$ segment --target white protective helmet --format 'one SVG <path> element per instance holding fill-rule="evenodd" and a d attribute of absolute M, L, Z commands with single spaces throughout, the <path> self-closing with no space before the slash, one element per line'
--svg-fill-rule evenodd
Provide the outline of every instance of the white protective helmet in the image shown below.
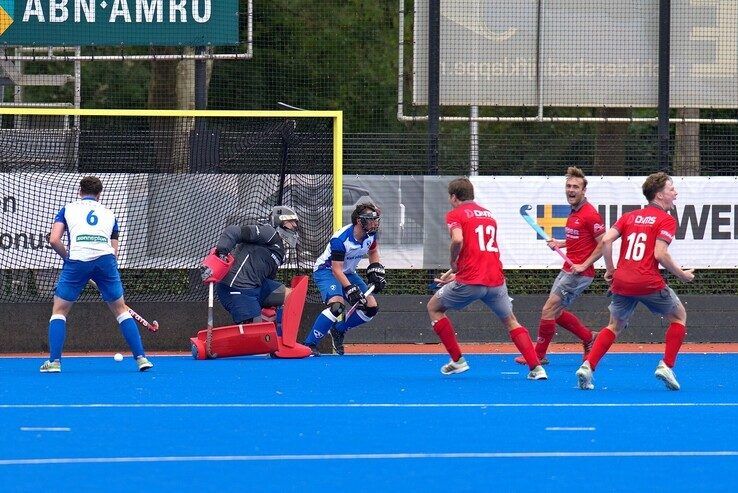
<path fill-rule="evenodd" d="M 270 223 L 277 231 L 285 242 L 289 244 L 293 248 L 295 248 L 298 240 L 298 233 L 297 229 L 293 230 L 282 227 L 284 222 L 292 220 L 299 222 L 299 218 L 294 210 L 287 206 L 280 205 L 273 208 L 270 214 Z"/>

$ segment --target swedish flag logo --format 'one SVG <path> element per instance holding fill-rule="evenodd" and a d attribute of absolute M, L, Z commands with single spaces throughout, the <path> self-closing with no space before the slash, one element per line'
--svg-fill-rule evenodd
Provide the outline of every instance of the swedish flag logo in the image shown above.
<path fill-rule="evenodd" d="M 0 37 L 8 29 L 13 22 L 14 8 L 14 0 L 0 0 Z"/>
<path fill-rule="evenodd" d="M 565 238 L 565 226 L 572 207 L 567 204 L 565 205 L 545 204 L 543 205 L 537 205 L 536 215 L 537 215 L 536 221 L 545 232 L 551 237 L 561 239 Z"/>

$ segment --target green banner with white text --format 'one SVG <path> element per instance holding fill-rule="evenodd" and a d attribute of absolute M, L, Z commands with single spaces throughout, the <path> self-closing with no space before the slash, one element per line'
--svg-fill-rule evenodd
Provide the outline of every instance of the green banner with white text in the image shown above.
<path fill-rule="evenodd" d="M 0 0 L 0 45 L 51 46 L 103 46 L 118 45 L 133 46 L 142 45 L 175 46 L 234 45 L 239 43 L 238 22 L 238 0 Z"/>

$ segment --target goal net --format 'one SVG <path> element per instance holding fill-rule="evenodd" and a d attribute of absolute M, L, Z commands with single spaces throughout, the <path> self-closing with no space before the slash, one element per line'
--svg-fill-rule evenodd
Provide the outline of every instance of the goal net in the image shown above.
<path fill-rule="evenodd" d="M 55 214 L 68 203 L 76 200 L 80 178 L 95 174 L 104 182 L 101 202 L 116 214 L 120 230 L 119 262 L 128 301 L 180 301 L 202 298 L 203 290 L 197 268 L 227 224 L 255 224 L 267 222 L 271 207 L 284 204 L 295 209 L 300 218 L 300 241 L 296 249 L 288 249 L 286 261 L 280 274 L 284 280 L 297 272 L 309 272 L 340 221 L 341 205 L 341 112 L 97 110 L 64 110 L 0 108 L 0 301 L 50 301 L 63 262 L 49 245 L 48 236 Z M 95 290 L 86 288 L 80 300 L 99 300 Z"/>

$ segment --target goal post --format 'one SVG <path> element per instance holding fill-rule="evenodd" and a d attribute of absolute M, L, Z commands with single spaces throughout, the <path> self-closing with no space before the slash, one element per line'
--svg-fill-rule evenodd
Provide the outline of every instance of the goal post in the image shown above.
<path fill-rule="evenodd" d="M 192 272 L 227 224 L 256 224 L 265 222 L 273 205 L 293 206 L 301 219 L 299 248 L 287 252 L 286 268 L 308 273 L 342 219 L 342 111 L 121 110 L 22 108 L 0 108 L 0 233 L 0 300 L 49 301 L 62 262 L 49 246 L 47 236 L 54 216 L 63 205 L 76 200 L 80 178 L 89 175 L 100 176 L 104 186 L 101 202 L 116 213 L 121 231 L 119 260 L 128 298 L 144 300 L 180 300 L 194 298 L 199 288 Z"/>

